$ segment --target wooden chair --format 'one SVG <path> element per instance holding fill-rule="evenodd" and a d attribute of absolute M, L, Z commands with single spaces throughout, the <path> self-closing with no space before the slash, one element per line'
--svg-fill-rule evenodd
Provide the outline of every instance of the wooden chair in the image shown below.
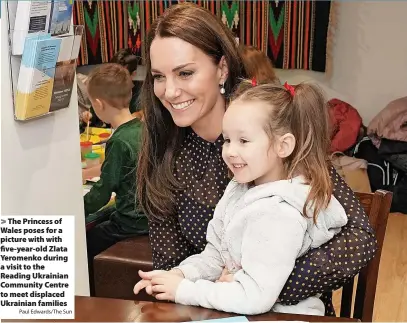
<path fill-rule="evenodd" d="M 373 193 L 356 193 L 367 215 L 376 234 L 378 249 L 374 258 L 370 261 L 366 267 L 362 269 L 358 276 L 355 299 L 353 310 L 353 318 L 361 320 L 363 322 L 372 322 L 373 312 L 376 290 L 378 274 L 385 233 L 392 200 L 392 193 L 387 191 L 379 190 Z M 340 317 L 351 317 L 352 298 L 354 287 L 354 278 L 350 282 L 343 286 L 342 293 Z"/>

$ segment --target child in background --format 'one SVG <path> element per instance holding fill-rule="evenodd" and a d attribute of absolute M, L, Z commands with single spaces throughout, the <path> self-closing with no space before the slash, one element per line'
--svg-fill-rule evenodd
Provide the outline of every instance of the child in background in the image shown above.
<path fill-rule="evenodd" d="M 132 79 L 136 76 L 136 71 L 139 64 L 140 59 L 141 58 L 133 54 L 130 48 L 125 48 L 127 49 L 121 49 L 116 52 L 110 61 L 110 63 L 114 63 L 119 64 L 128 69 Z"/>
<path fill-rule="evenodd" d="M 302 314 L 324 315 L 324 306 L 317 294 L 292 306 L 279 305 L 278 298 L 294 267 L 296 259 L 303 255 L 311 248 L 315 248 L 331 240 L 347 222 L 346 212 L 332 193 L 332 183 L 330 179 L 328 162 L 329 142 L 329 130 L 326 104 L 322 95 L 315 86 L 303 84 L 294 87 L 286 84 L 285 87 L 266 84 L 253 86 L 248 82 L 243 84 L 224 115 L 223 124 L 224 143 L 222 156 L 234 176 L 215 210 L 213 219 L 209 222 L 207 237 L 208 244 L 202 253 L 187 258 L 177 267 L 169 271 L 138 272 L 142 279 L 133 289 L 136 294 L 143 288 L 159 300 L 170 300 L 181 304 L 198 306 L 247 315 L 261 314 L 273 310 L 279 312 Z"/>
<path fill-rule="evenodd" d="M 90 100 L 97 116 L 104 122 L 112 125 L 115 130 L 113 134 L 106 143 L 105 160 L 102 165 L 100 179 L 84 197 L 84 204 L 86 216 L 97 212 L 97 218 L 107 218 L 107 220 L 97 225 L 87 232 L 87 245 L 89 273 L 91 292 L 93 296 L 93 258 L 98 254 L 113 245 L 117 242 L 128 238 L 148 233 L 148 224 L 145 215 L 138 212 L 135 203 L 135 194 L 136 166 L 141 143 L 142 122 L 133 117 L 129 109 L 129 105 L 132 95 L 133 84 L 128 70 L 121 65 L 109 63 L 95 68 L 89 75 L 87 86 Z M 115 195 L 115 205 L 101 209 L 110 201 L 113 191 Z"/>
<path fill-rule="evenodd" d="M 87 84 L 88 76 L 77 72 L 78 103 L 80 124 L 83 132 L 83 130 L 89 119 L 91 126 L 104 126 L 94 113 L 87 90 Z M 115 53 L 110 62 L 122 65 L 128 70 L 132 78 L 134 78 L 140 61 L 140 58 L 132 53 L 130 49 L 121 49 Z M 140 82 L 133 81 L 132 96 L 130 104 L 130 110 L 133 115 L 140 110 L 138 106 L 138 97 L 140 89 Z M 136 118 L 139 114 L 135 114 Z"/>
<path fill-rule="evenodd" d="M 110 62 L 119 64 L 127 68 L 129 71 L 133 80 L 132 98 L 130 104 L 130 111 L 134 116 L 138 117 L 140 109 L 138 100 L 139 94 L 141 88 L 142 82 L 134 80 L 136 76 L 138 65 L 140 65 L 141 58 L 137 56 L 132 53 L 131 49 L 122 49 L 117 52 L 111 60 Z"/>
<path fill-rule="evenodd" d="M 249 78 L 255 78 L 258 83 L 271 83 L 280 84 L 279 80 L 275 73 L 272 62 L 268 56 L 263 52 L 252 46 L 242 46 L 241 51 L 243 62 L 246 72 Z"/>

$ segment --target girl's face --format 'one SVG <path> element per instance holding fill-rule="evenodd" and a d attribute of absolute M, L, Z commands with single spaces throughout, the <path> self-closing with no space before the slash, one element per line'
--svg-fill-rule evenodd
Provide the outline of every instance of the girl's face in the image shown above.
<path fill-rule="evenodd" d="M 282 154 L 282 143 L 279 136 L 274 136 L 272 142 L 264 129 L 267 120 L 269 108 L 262 101 L 251 101 L 249 102 L 238 100 L 231 103 L 226 112 L 223 121 L 223 134 L 225 141 L 222 153 L 223 158 L 230 170 L 233 172 L 235 180 L 240 183 L 247 183 L 254 182 L 255 185 L 259 185 L 269 182 L 279 180 L 284 178 L 284 172 Z"/>
<path fill-rule="evenodd" d="M 180 127 L 185 127 L 192 126 L 193 129 L 201 127 L 209 127 L 211 122 L 215 119 L 221 119 L 224 113 L 225 107 L 225 101 L 220 92 L 220 85 L 227 79 L 227 67 L 223 58 L 219 64 L 215 64 L 212 58 L 196 47 L 187 42 L 175 37 L 166 38 L 156 37 L 153 41 L 150 49 L 151 71 L 154 81 L 154 93 L 171 115 L 175 124 Z"/>

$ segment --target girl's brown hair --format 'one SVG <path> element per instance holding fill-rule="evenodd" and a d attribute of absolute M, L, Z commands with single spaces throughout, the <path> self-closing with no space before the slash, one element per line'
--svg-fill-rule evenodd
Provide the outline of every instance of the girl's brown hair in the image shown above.
<path fill-rule="evenodd" d="M 252 46 L 242 46 L 241 49 L 242 57 L 244 66 L 249 78 L 254 78 L 260 83 L 270 83 L 279 82 L 274 70 L 272 62 L 268 56 L 263 52 Z"/>
<path fill-rule="evenodd" d="M 221 20 L 205 9 L 190 3 L 182 3 L 170 7 L 159 17 L 154 21 L 149 32 L 146 43 L 146 76 L 141 91 L 141 104 L 144 108 L 145 127 L 143 133 L 143 141 L 137 171 L 137 194 L 138 202 L 150 220 L 159 220 L 169 216 L 175 215 L 175 207 L 174 190 L 181 189 L 173 174 L 174 160 L 185 136 L 186 128 L 181 128 L 175 125 L 170 114 L 154 94 L 154 82 L 151 72 L 150 49 L 153 40 L 157 37 L 176 37 L 185 41 L 198 48 L 212 58 L 214 64 L 218 64 L 223 56 L 228 66 L 228 77 L 224 85 L 227 96 L 237 84 L 240 77 L 245 77 L 242 61 L 234 36 Z"/>
<path fill-rule="evenodd" d="M 288 179 L 294 177 L 298 173 L 304 176 L 311 187 L 303 209 L 303 214 L 307 216 L 306 208 L 313 207 L 313 218 L 315 223 L 318 214 L 322 209 L 327 207 L 330 201 L 333 189 L 329 171 L 329 154 L 330 142 L 327 104 L 321 90 L 315 85 L 302 83 L 293 87 L 293 95 L 286 87 L 269 84 L 261 84 L 253 87 L 250 81 L 244 81 L 238 88 L 233 99 L 241 101 L 260 101 L 266 103 L 268 107 L 268 121 L 265 125 L 265 130 L 272 140 L 274 135 L 282 135 L 286 133 L 292 133 L 296 140 L 295 147 L 291 155 L 284 160 L 284 164 Z"/>

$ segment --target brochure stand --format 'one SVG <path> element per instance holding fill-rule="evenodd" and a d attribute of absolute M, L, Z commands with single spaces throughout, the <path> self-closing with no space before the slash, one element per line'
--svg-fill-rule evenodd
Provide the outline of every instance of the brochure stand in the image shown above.
<path fill-rule="evenodd" d="M 17 6 L 16 1 L 7 1 L 7 9 L 10 65 L 10 75 L 14 114 L 14 120 L 19 121 L 27 121 L 47 116 L 55 112 L 69 107 L 71 95 L 76 73 L 77 60 L 84 30 L 83 26 L 61 24 L 53 27 L 65 33 L 57 36 L 52 36 L 50 32 L 27 29 L 16 30 L 11 27 L 15 25 Z M 58 5 L 58 1 L 53 1 L 50 7 Z"/>

